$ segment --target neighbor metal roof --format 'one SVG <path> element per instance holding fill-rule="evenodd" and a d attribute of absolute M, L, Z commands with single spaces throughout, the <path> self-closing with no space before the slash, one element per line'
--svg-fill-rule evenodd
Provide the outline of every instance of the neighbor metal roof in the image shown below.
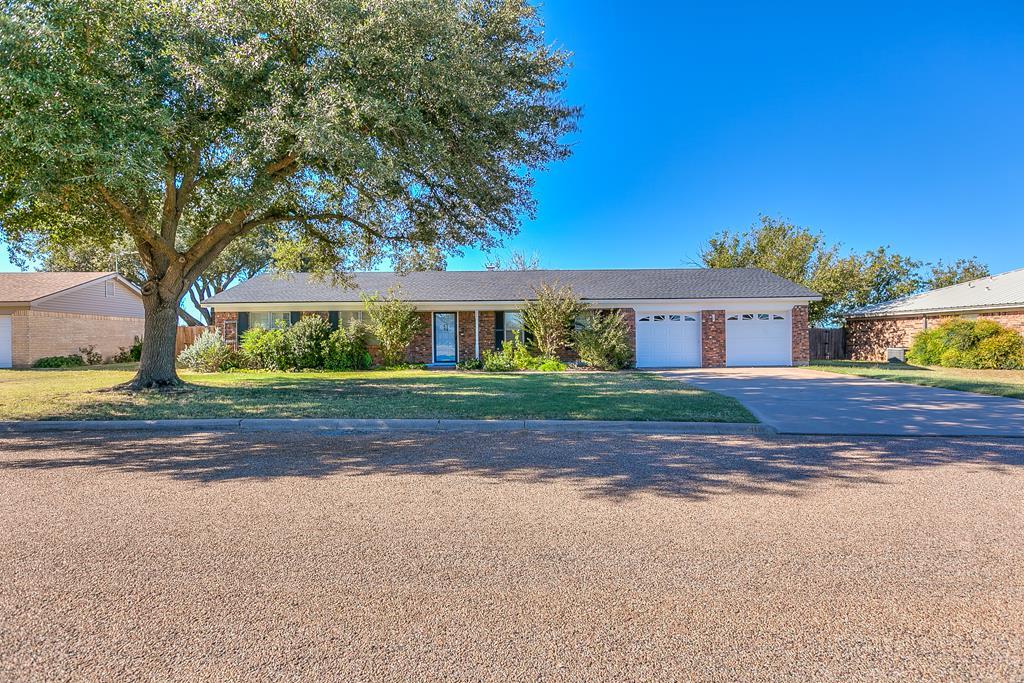
<path fill-rule="evenodd" d="M 112 275 L 112 272 L 14 272 L 12 273 L 0 273 L 0 302 L 11 303 L 29 303 L 35 300 L 99 279 Z"/>
<path fill-rule="evenodd" d="M 849 314 L 850 317 L 900 316 L 900 315 L 967 311 L 974 310 L 1024 307 L 1024 268 L 914 295 L 859 309 Z"/>
<path fill-rule="evenodd" d="M 535 286 L 545 283 L 571 286 L 582 299 L 595 301 L 628 300 L 752 298 L 800 298 L 815 299 L 819 296 L 807 288 L 761 269 L 735 269 L 556 270 L 514 271 L 426 271 L 397 274 L 389 272 L 363 272 L 349 274 L 350 283 L 333 283 L 302 273 L 260 275 L 222 292 L 204 301 L 204 305 L 310 302 L 358 302 L 361 293 L 372 294 L 398 287 L 401 298 L 416 302 L 480 302 L 517 301 L 529 298 Z"/>

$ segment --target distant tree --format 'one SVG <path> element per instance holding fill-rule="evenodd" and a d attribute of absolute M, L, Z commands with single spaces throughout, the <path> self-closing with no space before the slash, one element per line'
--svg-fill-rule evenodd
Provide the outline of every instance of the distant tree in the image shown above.
<path fill-rule="evenodd" d="M 700 251 L 699 260 L 704 267 L 715 268 L 759 267 L 803 285 L 821 294 L 821 301 L 809 304 L 809 317 L 812 325 L 841 324 L 847 311 L 860 306 L 876 303 L 919 291 L 924 284 L 918 272 L 922 263 L 894 253 L 886 246 L 860 255 L 854 253 L 842 254 L 838 244 L 829 244 L 823 234 L 782 220 L 762 215 L 754 226 L 743 232 L 722 231 L 714 235 Z"/>
<path fill-rule="evenodd" d="M 560 101 L 568 55 L 550 47 L 535 9 L 525 0 L 410 0 L 399 2 L 292 0 L 141 2 L 133 0 L 6 0 L 0 16 L 0 233 L 9 244 L 43 233 L 69 244 L 82 240 L 113 245 L 128 237 L 144 271 L 145 344 L 138 373 L 126 389 L 179 385 L 174 363 L 174 342 L 180 302 L 200 276 L 239 238 L 265 228 L 295 248 L 282 251 L 282 270 L 299 264 L 324 276 L 386 260 L 405 268 L 469 246 L 492 247 L 500 237 L 511 235 L 534 208 L 531 173 L 570 154 L 560 137 L 574 129 L 579 110 Z"/>
<path fill-rule="evenodd" d="M 975 257 L 957 259 L 952 263 L 947 265 L 941 260 L 932 266 L 927 282 L 928 289 L 936 289 L 950 286 L 989 276 L 991 274 L 988 266 L 982 263 Z"/>
<path fill-rule="evenodd" d="M 518 251 L 511 251 L 507 257 L 503 259 L 501 256 L 495 255 L 485 262 L 485 268 L 489 270 L 506 271 L 532 271 L 540 269 L 540 259 L 536 252 L 527 256 L 524 252 Z"/>

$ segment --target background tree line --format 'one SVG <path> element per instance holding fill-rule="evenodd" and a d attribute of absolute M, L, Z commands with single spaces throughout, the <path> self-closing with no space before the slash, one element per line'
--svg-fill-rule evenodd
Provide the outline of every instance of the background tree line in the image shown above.
<path fill-rule="evenodd" d="M 830 243 L 822 233 L 781 220 L 762 215 L 751 228 L 743 232 L 725 230 L 715 234 L 702 248 L 699 255 L 699 265 L 711 268 L 759 267 L 808 287 L 822 295 L 822 300 L 810 305 L 810 321 L 813 326 L 841 325 L 847 313 L 857 308 L 971 280 L 990 275 L 989 268 L 974 258 L 961 258 L 951 263 L 927 263 L 896 253 L 887 245 L 861 253 L 844 252 L 839 243 Z"/>

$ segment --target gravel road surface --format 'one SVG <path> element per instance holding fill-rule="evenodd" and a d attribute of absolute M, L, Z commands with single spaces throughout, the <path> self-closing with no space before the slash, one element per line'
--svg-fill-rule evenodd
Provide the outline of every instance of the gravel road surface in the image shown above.
<path fill-rule="evenodd" d="M 474 433 L 306 435 L 263 432 L 255 435 L 45 433 L 0 440 L 0 680 L 285 680 L 621 681 L 636 680 L 1024 680 L 1024 442 L 995 440 L 778 438 L 594 434 Z"/>

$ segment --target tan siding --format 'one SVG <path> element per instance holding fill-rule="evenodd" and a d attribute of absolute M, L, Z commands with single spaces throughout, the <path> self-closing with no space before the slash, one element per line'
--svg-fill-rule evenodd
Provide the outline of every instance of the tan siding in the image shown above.
<path fill-rule="evenodd" d="M 33 310 L 125 317 L 145 317 L 141 298 L 131 289 L 120 282 L 112 280 L 102 281 L 94 282 L 60 293 L 42 301 L 35 302 L 32 306 Z M 107 295 L 107 281 L 113 284 L 112 295 Z"/>

